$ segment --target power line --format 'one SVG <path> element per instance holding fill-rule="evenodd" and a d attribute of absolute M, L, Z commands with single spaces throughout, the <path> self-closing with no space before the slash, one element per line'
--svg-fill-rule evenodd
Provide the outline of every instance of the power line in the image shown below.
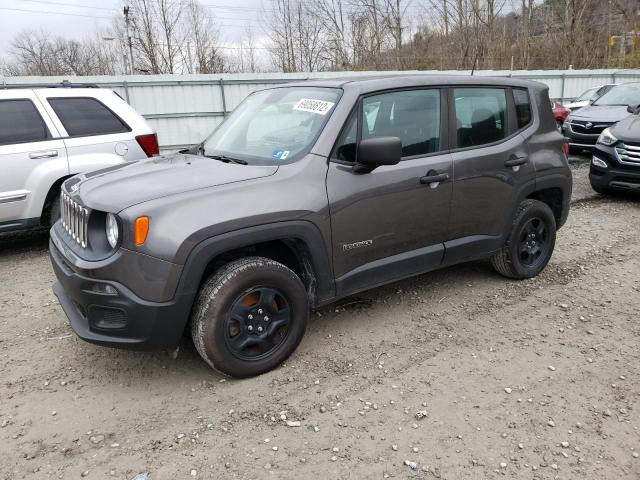
<path fill-rule="evenodd" d="M 4 10 L 11 11 L 31 13 L 40 14 L 51 14 L 64 16 L 68 16 L 90 18 L 98 19 L 103 20 L 113 20 L 116 18 L 115 15 L 113 17 L 109 17 L 92 15 L 75 13 L 65 12 L 58 12 L 43 10 L 31 10 L 15 8 L 4 7 L 0 7 L 0 10 Z M 244 26 L 248 24 L 248 22 L 244 21 L 238 24 L 224 23 L 216 23 L 216 26 L 223 27 L 239 27 Z M 236 20 L 241 20 L 239 19 L 226 19 L 231 21 Z"/>
<path fill-rule="evenodd" d="M 49 5 L 57 5 L 73 7 L 90 9 L 103 10 L 113 12 L 115 12 L 115 7 L 110 8 L 91 5 L 86 5 L 78 4 L 63 2 L 43 0 L 22 0 L 28 2 L 37 3 Z"/>
<path fill-rule="evenodd" d="M 90 18 L 100 19 L 107 20 L 112 20 L 114 17 L 108 17 L 92 15 L 72 13 L 66 12 L 56 12 L 41 10 L 31 10 L 15 8 L 4 7 L 0 7 L 0 10 L 14 11 L 19 12 L 37 13 L 50 14 L 54 14 L 66 16 L 70 16 Z"/>

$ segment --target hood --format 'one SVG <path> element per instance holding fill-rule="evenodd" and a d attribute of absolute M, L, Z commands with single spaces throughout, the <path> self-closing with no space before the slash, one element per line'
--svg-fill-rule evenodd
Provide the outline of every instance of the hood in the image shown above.
<path fill-rule="evenodd" d="M 640 144 L 640 115 L 629 115 L 628 117 L 622 120 L 612 127 L 611 131 L 615 137 L 624 142 Z"/>
<path fill-rule="evenodd" d="M 571 114 L 572 119 L 583 121 L 590 121 L 594 123 L 598 122 L 613 123 L 617 122 L 628 116 L 627 106 L 589 105 L 576 111 Z"/>
<path fill-rule="evenodd" d="M 91 208 L 115 213 L 135 204 L 188 191 L 255 179 L 272 175 L 277 171 L 278 166 L 256 166 L 228 163 L 200 156 L 184 154 L 174 154 L 116 166 L 76 176 L 66 181 L 64 185 L 66 191 L 74 197 L 79 197 L 81 203 Z"/>

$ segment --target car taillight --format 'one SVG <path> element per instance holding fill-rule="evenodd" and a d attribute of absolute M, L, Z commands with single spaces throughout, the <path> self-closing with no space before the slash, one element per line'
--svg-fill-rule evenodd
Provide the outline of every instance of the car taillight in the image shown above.
<path fill-rule="evenodd" d="M 159 155 L 159 147 L 157 137 L 155 133 L 153 134 L 141 135 L 135 137 L 140 146 L 147 156 L 150 157 Z"/>

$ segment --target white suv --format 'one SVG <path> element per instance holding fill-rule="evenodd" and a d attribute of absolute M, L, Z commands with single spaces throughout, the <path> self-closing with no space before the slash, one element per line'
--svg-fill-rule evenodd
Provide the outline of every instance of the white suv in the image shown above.
<path fill-rule="evenodd" d="M 0 87 L 0 232 L 52 225 L 59 216 L 59 193 L 61 182 L 73 175 L 157 155 L 159 150 L 156 134 L 147 121 L 113 91 L 65 83 L 56 87 L 40 88 L 16 88 L 12 86 Z"/>

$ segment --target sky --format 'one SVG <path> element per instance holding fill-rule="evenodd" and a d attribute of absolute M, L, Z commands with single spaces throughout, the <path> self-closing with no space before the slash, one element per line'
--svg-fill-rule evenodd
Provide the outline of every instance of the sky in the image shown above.
<path fill-rule="evenodd" d="M 42 29 L 56 36 L 80 39 L 93 34 L 97 27 L 109 26 L 113 15 L 122 15 L 122 0 L 0 0 L 0 57 L 8 57 L 11 39 L 23 29 Z M 247 25 L 251 25 L 257 37 L 262 36 L 262 27 L 259 19 L 263 3 L 268 4 L 271 0 L 200 0 L 200 3 L 210 9 L 220 28 L 222 43 L 232 45 L 237 44 L 241 39 Z"/>

